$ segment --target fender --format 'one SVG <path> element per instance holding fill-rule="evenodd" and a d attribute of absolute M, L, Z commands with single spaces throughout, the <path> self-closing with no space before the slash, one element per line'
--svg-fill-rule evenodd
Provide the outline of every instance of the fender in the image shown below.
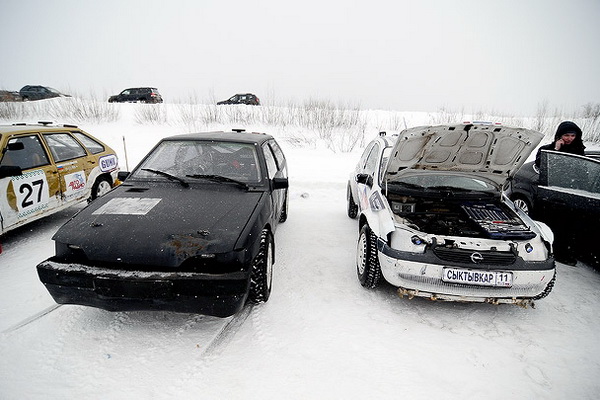
<path fill-rule="evenodd" d="M 394 231 L 395 227 L 393 218 L 393 214 L 390 208 L 387 200 L 380 191 L 372 191 L 368 198 L 368 205 L 362 212 L 374 234 L 381 238 L 386 238 L 388 234 Z"/>

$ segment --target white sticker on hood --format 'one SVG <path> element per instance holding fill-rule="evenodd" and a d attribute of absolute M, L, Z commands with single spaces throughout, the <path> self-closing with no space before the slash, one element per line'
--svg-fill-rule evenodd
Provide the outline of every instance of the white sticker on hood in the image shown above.
<path fill-rule="evenodd" d="M 93 215 L 106 214 L 136 215 L 145 215 L 161 201 L 161 198 L 113 198 L 105 204 L 92 213 Z"/>

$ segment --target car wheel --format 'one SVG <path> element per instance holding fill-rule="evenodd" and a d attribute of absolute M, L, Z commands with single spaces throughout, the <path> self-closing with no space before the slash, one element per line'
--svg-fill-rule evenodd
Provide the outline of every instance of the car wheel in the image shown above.
<path fill-rule="evenodd" d="M 349 185 L 348 184 L 347 191 L 347 216 L 353 219 L 357 217 L 358 211 L 358 207 L 353 198 L 351 190 Z"/>
<path fill-rule="evenodd" d="M 515 206 L 516 207 L 520 209 L 525 213 L 529 215 L 531 212 L 531 206 L 528 201 L 524 198 L 520 196 L 516 196 L 512 200 Z"/>
<path fill-rule="evenodd" d="M 376 288 L 380 282 L 381 276 L 381 270 L 377 253 L 376 237 L 366 223 L 361 229 L 357 245 L 356 260 L 358 278 L 362 286 L 368 288 Z"/>
<path fill-rule="evenodd" d="M 255 304 L 265 302 L 268 300 L 271 291 L 273 268 L 273 248 L 274 246 L 272 237 L 270 233 L 267 229 L 264 229 L 261 234 L 260 243 L 260 249 L 258 254 L 254 260 L 252 266 L 250 281 L 250 288 L 248 297 L 250 302 Z"/>
<path fill-rule="evenodd" d="M 112 187 L 109 181 L 106 177 L 99 177 L 95 182 L 92 188 L 91 199 L 93 200 L 105 194 L 110 191 Z"/>
<path fill-rule="evenodd" d="M 279 218 L 279 222 L 282 223 L 286 221 L 288 216 L 288 198 L 289 196 L 288 191 L 286 188 L 286 192 L 283 206 L 282 207 L 281 213 Z"/>

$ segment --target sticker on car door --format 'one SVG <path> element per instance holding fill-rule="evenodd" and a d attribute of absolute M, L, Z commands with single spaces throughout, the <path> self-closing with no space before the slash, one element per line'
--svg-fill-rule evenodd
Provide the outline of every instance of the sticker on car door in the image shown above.
<path fill-rule="evenodd" d="M 11 178 L 15 195 L 17 200 L 17 206 L 19 214 L 18 218 L 24 218 L 40 211 L 48 208 L 49 200 L 49 196 L 48 183 L 44 171 L 40 169 L 27 172 L 19 176 L 15 176 Z"/>

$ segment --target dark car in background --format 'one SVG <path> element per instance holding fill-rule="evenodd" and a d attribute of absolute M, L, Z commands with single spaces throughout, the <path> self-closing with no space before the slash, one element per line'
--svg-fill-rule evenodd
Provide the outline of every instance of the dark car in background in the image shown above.
<path fill-rule="evenodd" d="M 147 87 L 140 87 L 138 88 L 129 88 L 124 90 L 117 95 L 110 96 L 108 100 L 109 103 L 118 102 L 130 102 L 153 103 L 162 103 L 163 101 L 162 97 L 157 88 Z"/>
<path fill-rule="evenodd" d="M 505 190 L 506 194 L 514 203 L 517 207 L 533 217 L 537 219 L 537 214 L 534 206 L 538 192 L 539 172 L 539 168 L 535 166 L 535 162 L 531 161 L 522 166 L 512 179 L 508 180 Z M 600 160 L 600 150 L 589 150 L 585 152 L 585 156 L 595 159 Z M 550 164 L 547 168 L 554 169 Z"/>
<path fill-rule="evenodd" d="M 60 97 L 70 97 L 72 96 L 64 94 L 53 88 L 47 86 L 33 85 L 26 85 L 20 89 L 19 94 L 23 101 L 38 100 Z"/>
<path fill-rule="evenodd" d="M 216 105 L 230 105 L 235 104 L 256 105 L 260 105 L 260 101 L 258 97 L 251 93 L 247 93 L 243 94 L 237 94 L 224 101 L 219 101 Z"/>
<path fill-rule="evenodd" d="M 555 240 L 556 246 L 561 248 L 572 247 L 566 259 L 567 263 L 575 264 L 576 260 L 582 261 L 596 268 L 600 268 L 600 247 L 598 243 L 600 235 L 600 158 L 589 157 L 554 151 L 542 151 L 541 157 L 539 178 L 534 205 L 536 218 L 548 224 L 555 233 Z"/>
<path fill-rule="evenodd" d="M 247 302 L 256 303 L 267 301 L 270 295 L 275 253 L 275 230 L 287 217 L 288 192 L 287 163 L 282 151 L 271 135 L 238 132 L 215 132 L 179 135 L 162 139 L 131 173 L 119 187 L 91 203 L 60 228 L 54 236 L 56 255 L 37 265 L 39 277 L 57 303 L 86 305 L 111 310 L 155 309 L 198 313 L 222 317 L 234 314 Z"/>

